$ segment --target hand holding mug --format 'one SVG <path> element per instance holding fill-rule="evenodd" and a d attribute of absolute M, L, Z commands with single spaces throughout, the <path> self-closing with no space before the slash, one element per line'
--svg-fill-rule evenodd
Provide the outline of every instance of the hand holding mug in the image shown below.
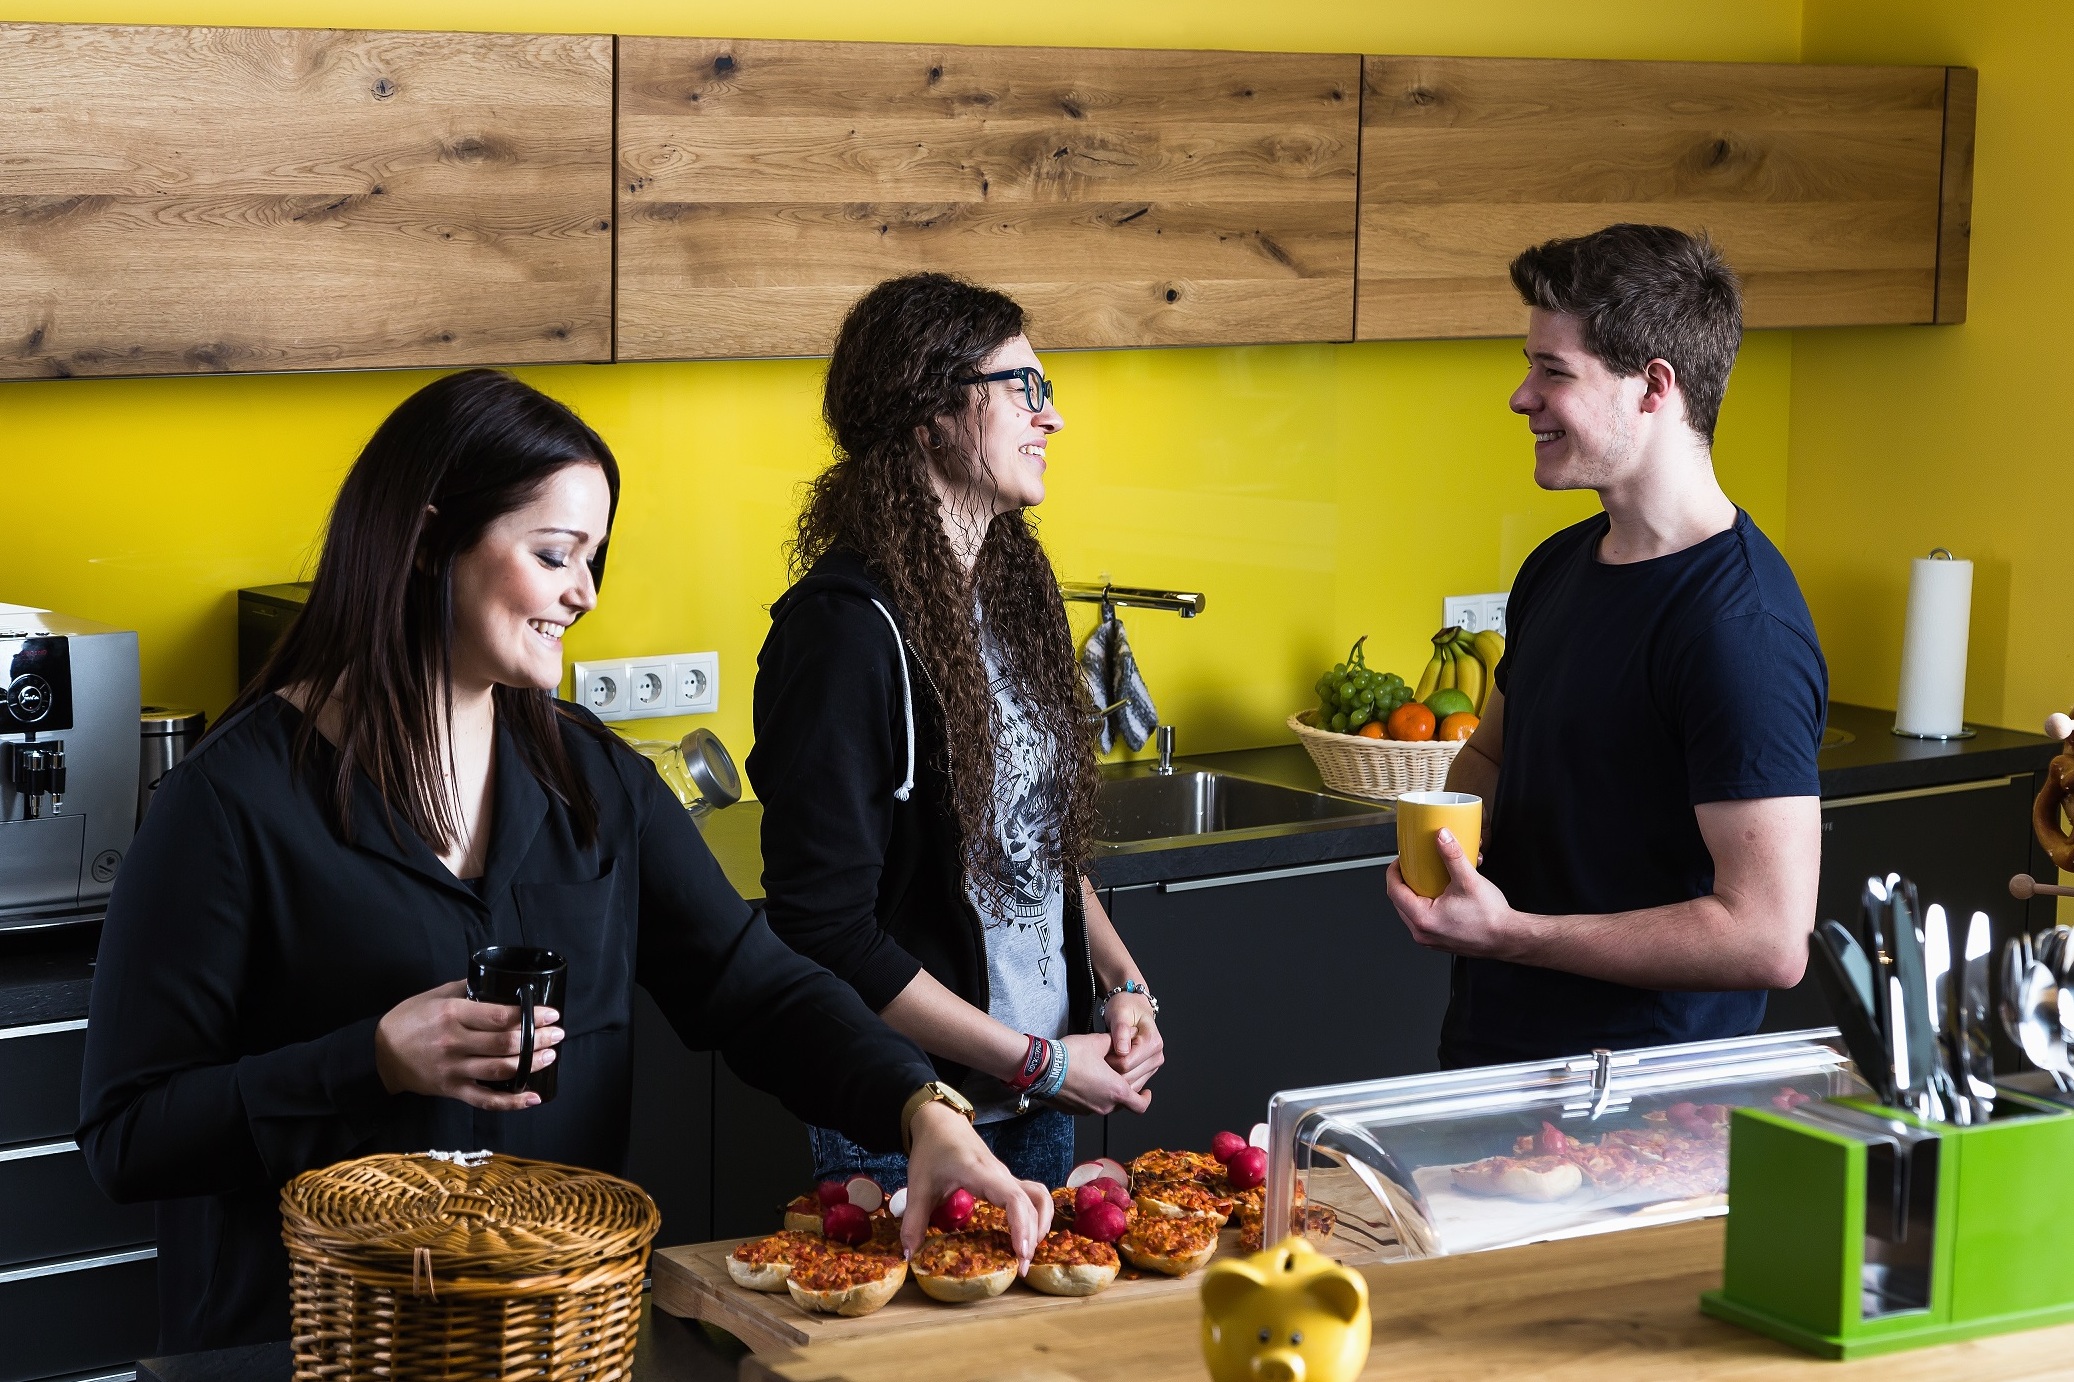
<path fill-rule="evenodd" d="M 405 1092 L 457 1099 L 476 1107 L 496 1111 L 517 1111 L 543 1102 L 539 1091 L 500 1092 L 486 1087 L 481 1081 L 508 1081 L 517 1076 L 522 1039 L 520 1007 L 471 1001 L 466 980 L 457 980 L 403 1000 L 380 1019 L 375 1036 L 377 1068 L 386 1088 L 392 1093 Z M 563 1034 L 557 1009 L 535 1005 L 532 1064 L 534 1070 L 552 1069 Z"/>

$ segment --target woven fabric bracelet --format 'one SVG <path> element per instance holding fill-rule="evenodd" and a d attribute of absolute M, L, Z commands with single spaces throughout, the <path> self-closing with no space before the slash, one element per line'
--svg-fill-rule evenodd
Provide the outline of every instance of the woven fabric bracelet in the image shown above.
<path fill-rule="evenodd" d="M 1048 1070 L 1051 1060 L 1051 1043 L 1045 1039 L 1034 1035 L 1027 1035 L 1028 1045 L 1018 1074 L 1007 1082 L 1007 1088 L 1018 1093 L 1030 1089 Z"/>
<path fill-rule="evenodd" d="M 1062 1089 L 1066 1081 L 1068 1066 L 1068 1055 L 1065 1042 L 1051 1042 L 1053 1057 L 1052 1063 L 1039 1087 L 1033 1091 L 1033 1097 L 1042 1100 L 1048 1100 L 1056 1096 Z"/>

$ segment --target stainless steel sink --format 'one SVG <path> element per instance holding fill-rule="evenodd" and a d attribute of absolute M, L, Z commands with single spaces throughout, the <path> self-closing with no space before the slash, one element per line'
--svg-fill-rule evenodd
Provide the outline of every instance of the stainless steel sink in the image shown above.
<path fill-rule="evenodd" d="M 1218 772 L 1180 769 L 1167 776 L 1143 771 L 1103 778 L 1098 794 L 1097 846 L 1103 853 L 1127 853 L 1204 841 L 1208 837 L 1258 837 L 1336 828 L 1388 815 L 1388 806 Z"/>

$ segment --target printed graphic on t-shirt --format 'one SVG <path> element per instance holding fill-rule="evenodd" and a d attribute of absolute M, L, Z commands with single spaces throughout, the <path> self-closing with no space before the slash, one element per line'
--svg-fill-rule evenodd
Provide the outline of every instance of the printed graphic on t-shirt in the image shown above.
<path fill-rule="evenodd" d="M 982 639 L 982 650 L 997 711 L 994 793 L 999 889 L 967 888 L 984 925 L 990 1015 L 1014 1031 L 1054 1038 L 1066 1035 L 1068 1002 L 1064 965 L 1064 884 L 1062 868 L 1044 858 L 1044 845 L 1058 826 L 1046 805 L 1048 777 L 1055 767 L 1055 754 L 1037 726 L 1030 721 L 1012 678 L 1005 674 L 990 640 Z M 978 1107 L 977 1121 L 988 1122 L 1012 1116 L 1019 1101 L 998 1080 L 975 1073 L 966 1091 Z"/>

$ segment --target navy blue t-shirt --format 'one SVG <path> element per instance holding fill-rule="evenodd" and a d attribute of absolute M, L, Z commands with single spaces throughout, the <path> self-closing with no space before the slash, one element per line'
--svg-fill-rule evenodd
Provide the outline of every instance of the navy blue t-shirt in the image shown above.
<path fill-rule="evenodd" d="M 1826 714 L 1827 672 L 1809 612 L 1788 563 L 1740 509 L 1733 527 L 1674 554 L 1630 564 L 1602 564 L 1596 554 L 1610 522 L 1603 513 L 1551 536 L 1524 563 L 1508 600 L 1508 649 L 1494 677 L 1504 696 L 1502 761 L 1482 871 L 1519 910 L 1551 915 L 1608 913 L 1680 903 L 1713 891 L 1713 865 L 1693 808 L 1706 802 L 1820 794 L 1816 758 Z M 1588 1051 L 1735 1036 L 1754 1031 L 1765 1012 L 1763 991 L 1679 992 L 1648 990 L 1533 966 L 1457 956 L 1441 1046 L 1442 1063 L 1456 1066 L 1559 1057 Z"/>

